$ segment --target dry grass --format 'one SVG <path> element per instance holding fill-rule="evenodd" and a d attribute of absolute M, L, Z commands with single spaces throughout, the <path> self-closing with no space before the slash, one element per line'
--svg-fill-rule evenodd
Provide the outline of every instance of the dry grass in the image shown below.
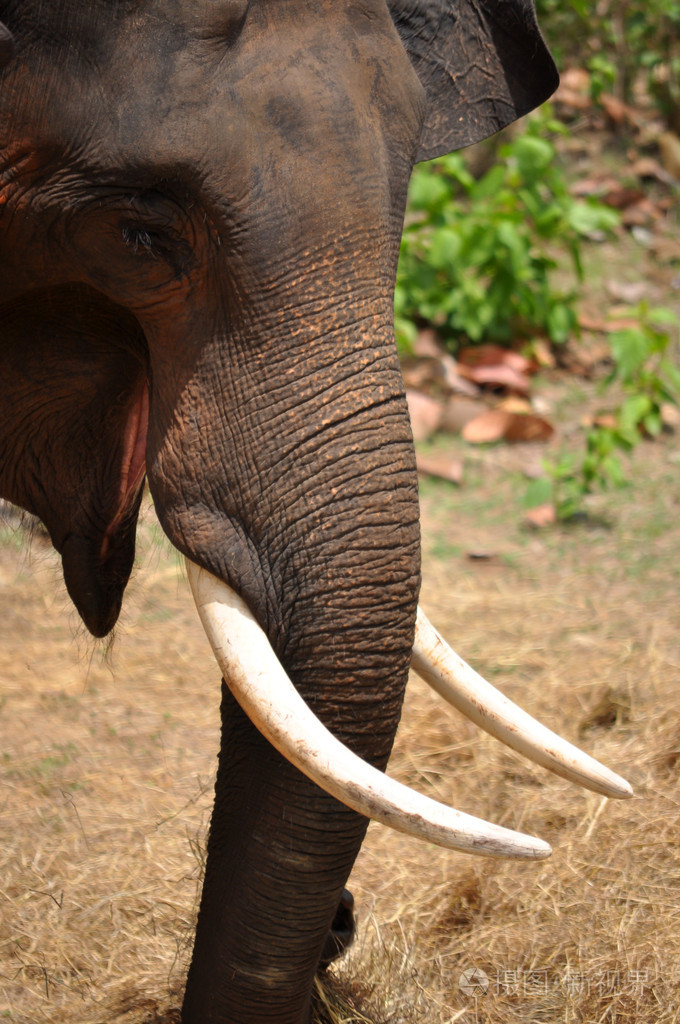
<path fill-rule="evenodd" d="M 675 588 L 679 533 L 673 525 L 644 540 L 652 554 L 644 566 L 623 571 L 620 546 L 647 514 L 638 501 L 621 511 L 622 529 L 531 539 L 482 521 L 473 509 L 447 520 L 438 494 L 425 499 L 425 529 L 456 548 L 497 550 L 505 557 L 475 564 L 459 556 L 426 560 L 424 603 L 433 620 L 471 661 L 533 713 L 630 778 L 639 798 L 625 803 L 605 802 L 523 762 L 441 705 L 417 679 L 412 681 L 390 772 L 465 810 L 547 838 L 556 852 L 540 865 L 479 860 L 421 845 L 372 825 L 350 883 L 358 905 L 361 932 L 352 953 L 331 972 L 331 993 L 318 999 L 322 1024 L 410 1024 L 584 1022 L 591 1024 L 670 1024 L 680 1020 L 680 855 L 678 843 L 680 751 L 678 604 Z M 119 636 L 109 653 L 74 637 L 75 618 L 63 593 L 54 556 L 38 550 L 28 560 L 10 543 L 0 550 L 2 646 L 0 658 L 0 1020 L 32 1024 L 176 1024 L 191 940 L 217 743 L 219 682 L 172 555 L 154 545 L 149 523 L 142 569 L 133 582 Z M 458 983 L 463 971 L 483 969 L 489 982 L 485 995 L 467 996 Z M 674 451 L 658 450 L 661 477 Z"/>

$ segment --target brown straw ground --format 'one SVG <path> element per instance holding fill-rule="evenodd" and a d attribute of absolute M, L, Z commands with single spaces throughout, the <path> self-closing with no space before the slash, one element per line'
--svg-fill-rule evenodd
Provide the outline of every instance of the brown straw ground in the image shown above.
<path fill-rule="evenodd" d="M 538 864 L 483 860 L 436 849 L 372 825 L 350 882 L 359 912 L 359 936 L 350 954 L 331 969 L 316 1011 L 320 1024 L 520 1024 L 584 1022 L 598 1024 L 667 1024 L 680 1021 L 680 757 L 677 487 L 670 448 L 660 455 L 653 497 L 620 508 L 615 529 L 587 525 L 574 532 L 535 536 L 506 525 L 507 494 L 498 494 L 495 519 L 479 514 L 483 495 L 449 499 L 449 492 L 431 488 L 424 496 L 425 570 L 422 602 L 433 621 L 468 660 L 532 713 L 632 780 L 637 796 L 629 802 L 606 801 L 545 773 L 479 732 L 412 678 L 389 773 L 468 812 L 538 835 L 552 843 L 554 857 Z M 176 562 L 149 516 L 144 528 L 139 572 L 131 584 L 118 637 L 110 649 L 95 647 L 82 634 L 62 588 L 56 557 L 36 541 L 27 557 L 14 534 L 4 531 L 0 561 L 0 1021 L 31 1024 L 176 1024 L 192 937 L 217 748 L 219 681 Z M 490 557 L 467 559 L 467 550 Z"/>

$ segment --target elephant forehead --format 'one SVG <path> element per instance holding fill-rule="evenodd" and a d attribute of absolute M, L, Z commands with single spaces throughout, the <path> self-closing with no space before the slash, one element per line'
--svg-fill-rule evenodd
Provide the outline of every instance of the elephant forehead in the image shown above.
<path fill-rule="evenodd" d="M 198 4 L 184 0 L 152 0 L 114 4 L 100 0 L 78 6 L 70 30 L 64 26 L 63 3 L 49 5 L 48 22 L 31 23 L 31 12 L 46 5 L 27 2 L 21 13 L 7 19 L 19 42 L 27 38 L 14 73 L 14 89 L 7 90 L 2 102 L 15 128 L 24 120 L 73 152 L 96 149 L 97 155 L 142 163 L 172 158 L 181 153 L 200 161 L 235 158 L 229 147 L 241 149 L 259 132 L 272 129 L 294 146 L 316 146 L 329 134 L 338 139 L 345 123 L 349 133 L 356 132 L 359 109 L 367 127 L 380 118 L 414 131 L 420 90 L 384 5 L 368 2 L 343 4 L 220 0 Z M 50 25 L 60 7 L 63 15 L 57 26 Z"/>

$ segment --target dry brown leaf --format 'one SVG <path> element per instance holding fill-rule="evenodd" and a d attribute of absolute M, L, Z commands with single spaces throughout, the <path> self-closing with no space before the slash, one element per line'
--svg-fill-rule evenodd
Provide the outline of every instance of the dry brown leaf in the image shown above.
<path fill-rule="evenodd" d="M 549 340 L 545 338 L 538 338 L 533 340 L 531 346 L 532 354 L 536 363 L 538 368 L 546 368 L 550 369 L 554 368 L 556 364 L 556 360 Z"/>
<path fill-rule="evenodd" d="M 680 138 L 670 131 L 662 133 L 659 137 L 658 142 L 662 162 L 665 169 L 675 180 L 680 181 Z"/>
<path fill-rule="evenodd" d="M 602 320 L 593 318 L 586 315 L 580 315 L 578 319 L 579 325 L 581 329 L 598 333 L 609 333 L 630 328 L 635 328 L 639 326 L 639 321 L 634 318 L 628 317 L 623 317 L 607 320 Z"/>
<path fill-rule="evenodd" d="M 560 85 L 552 98 L 555 102 L 569 109 L 577 111 L 589 110 L 592 106 L 592 99 L 590 93 L 590 75 L 588 71 L 582 68 L 570 68 L 561 73 Z"/>
<path fill-rule="evenodd" d="M 500 401 L 497 407 L 513 413 L 525 414 L 533 412 L 532 406 L 527 399 L 516 396 L 508 396 Z"/>
<path fill-rule="evenodd" d="M 534 368 L 530 360 L 519 353 L 493 344 L 484 344 L 463 349 L 459 354 L 458 373 L 481 386 L 506 388 L 521 394 L 527 394 L 530 386 L 529 375 Z"/>
<path fill-rule="evenodd" d="M 611 94 L 603 93 L 600 97 L 600 102 L 608 118 L 617 126 L 622 126 L 624 123 L 635 124 L 637 120 L 637 115 L 635 110 Z"/>
<path fill-rule="evenodd" d="M 495 408 L 470 421 L 463 430 L 462 436 L 469 443 L 478 444 L 495 442 L 501 440 L 512 442 L 544 441 L 550 439 L 555 429 L 543 418 L 532 414 L 518 413 L 499 408 Z"/>
<path fill-rule="evenodd" d="M 486 411 L 487 407 L 482 401 L 463 395 L 452 395 L 446 402 L 443 409 L 439 429 L 453 434 L 460 434 L 467 423 Z"/>
<path fill-rule="evenodd" d="M 479 394 L 479 388 L 471 381 L 464 378 L 459 374 L 455 360 L 448 354 L 435 357 L 405 357 L 401 362 L 402 373 L 406 387 L 420 391 L 439 393 L 462 394 L 474 397 Z"/>
<path fill-rule="evenodd" d="M 433 357 L 406 357 L 401 360 L 402 374 L 406 388 L 421 391 L 441 385 L 441 368 L 439 360 Z"/>
<path fill-rule="evenodd" d="M 680 409 L 676 405 L 669 403 L 663 403 L 661 406 L 661 419 L 665 428 L 672 431 L 676 431 L 680 426 Z"/>
<path fill-rule="evenodd" d="M 556 511 L 553 503 L 547 503 L 535 507 L 529 510 L 526 515 L 526 520 L 528 524 L 536 528 L 543 528 L 552 525 L 556 522 Z"/>
<path fill-rule="evenodd" d="M 680 240 L 676 237 L 668 235 L 659 236 L 655 237 L 652 242 L 651 249 L 659 262 L 668 263 L 680 262 Z"/>
<path fill-rule="evenodd" d="M 593 422 L 595 426 L 605 429 L 615 430 L 617 426 L 617 419 L 614 413 L 602 413 L 595 416 Z"/>
<path fill-rule="evenodd" d="M 642 179 L 655 179 L 667 185 L 672 185 L 676 182 L 672 175 L 667 172 L 658 161 L 650 157 L 642 157 L 634 161 L 630 169 L 632 174 Z"/>
<path fill-rule="evenodd" d="M 413 351 L 416 356 L 421 357 L 429 357 L 438 358 L 445 353 L 444 347 L 436 332 L 430 328 L 424 328 L 419 331 L 413 344 Z"/>
<path fill-rule="evenodd" d="M 561 72 L 560 86 L 580 92 L 589 92 L 591 75 L 585 68 L 579 67 L 568 68 Z"/>
<path fill-rule="evenodd" d="M 416 459 L 418 472 L 427 475 L 446 480 L 459 486 L 463 480 L 463 462 L 459 459 L 444 455 L 424 455 L 417 453 Z"/>
<path fill-rule="evenodd" d="M 600 198 L 601 202 L 610 207 L 620 210 L 626 210 L 630 207 L 638 204 L 646 198 L 644 191 L 638 188 L 625 187 L 617 183 L 615 187 L 608 189 Z"/>
<path fill-rule="evenodd" d="M 619 302 L 624 302 L 635 305 L 648 295 L 649 291 L 649 286 L 647 282 L 639 280 L 634 282 L 627 282 L 612 280 L 608 280 L 605 285 L 608 292 L 612 299 Z"/>
<path fill-rule="evenodd" d="M 436 400 L 418 391 L 407 389 L 406 395 L 413 436 L 415 441 L 423 441 L 435 433 L 439 426 L 442 413 L 442 407 Z"/>
<path fill-rule="evenodd" d="M 617 179 L 610 175 L 590 178 L 585 178 L 573 183 L 570 187 L 570 193 L 577 198 L 595 196 L 599 197 L 619 187 L 619 183 Z"/>
<path fill-rule="evenodd" d="M 661 219 L 663 215 L 656 205 L 646 198 L 642 198 L 628 206 L 623 210 L 621 220 L 625 227 L 648 227 L 653 225 L 657 221 Z"/>
<path fill-rule="evenodd" d="M 519 372 L 510 365 L 499 363 L 494 365 L 460 366 L 460 373 L 475 383 L 481 386 L 505 388 L 520 394 L 528 394 L 530 389 L 530 380 L 526 374 Z"/>
<path fill-rule="evenodd" d="M 518 372 L 526 374 L 530 372 L 532 365 L 530 360 L 520 353 L 494 344 L 489 343 L 463 348 L 459 354 L 459 362 L 469 367 L 504 365 L 510 366 Z"/>

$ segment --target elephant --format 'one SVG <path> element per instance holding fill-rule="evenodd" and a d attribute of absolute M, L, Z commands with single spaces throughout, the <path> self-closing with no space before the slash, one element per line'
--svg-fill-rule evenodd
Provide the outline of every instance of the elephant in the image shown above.
<path fill-rule="evenodd" d="M 351 938 L 351 900 L 343 890 L 371 817 L 445 845 L 491 855 L 546 856 L 548 845 L 437 805 L 385 776 L 410 664 L 481 725 L 555 771 L 609 795 L 629 796 L 627 783 L 534 724 L 458 660 L 419 612 L 420 544 L 415 457 L 393 331 L 393 290 L 408 183 L 413 164 L 488 136 L 541 103 L 556 88 L 556 70 L 538 29 L 531 0 L 25 0 L 0 0 L 0 365 L 0 496 L 41 519 L 61 560 L 67 590 L 90 633 L 104 638 L 115 625 L 134 559 L 136 522 L 146 482 L 164 532 L 186 560 L 197 604 L 223 674 L 222 730 L 204 884 L 182 1013 L 185 1024 L 307 1024 L 314 974 Z"/>

